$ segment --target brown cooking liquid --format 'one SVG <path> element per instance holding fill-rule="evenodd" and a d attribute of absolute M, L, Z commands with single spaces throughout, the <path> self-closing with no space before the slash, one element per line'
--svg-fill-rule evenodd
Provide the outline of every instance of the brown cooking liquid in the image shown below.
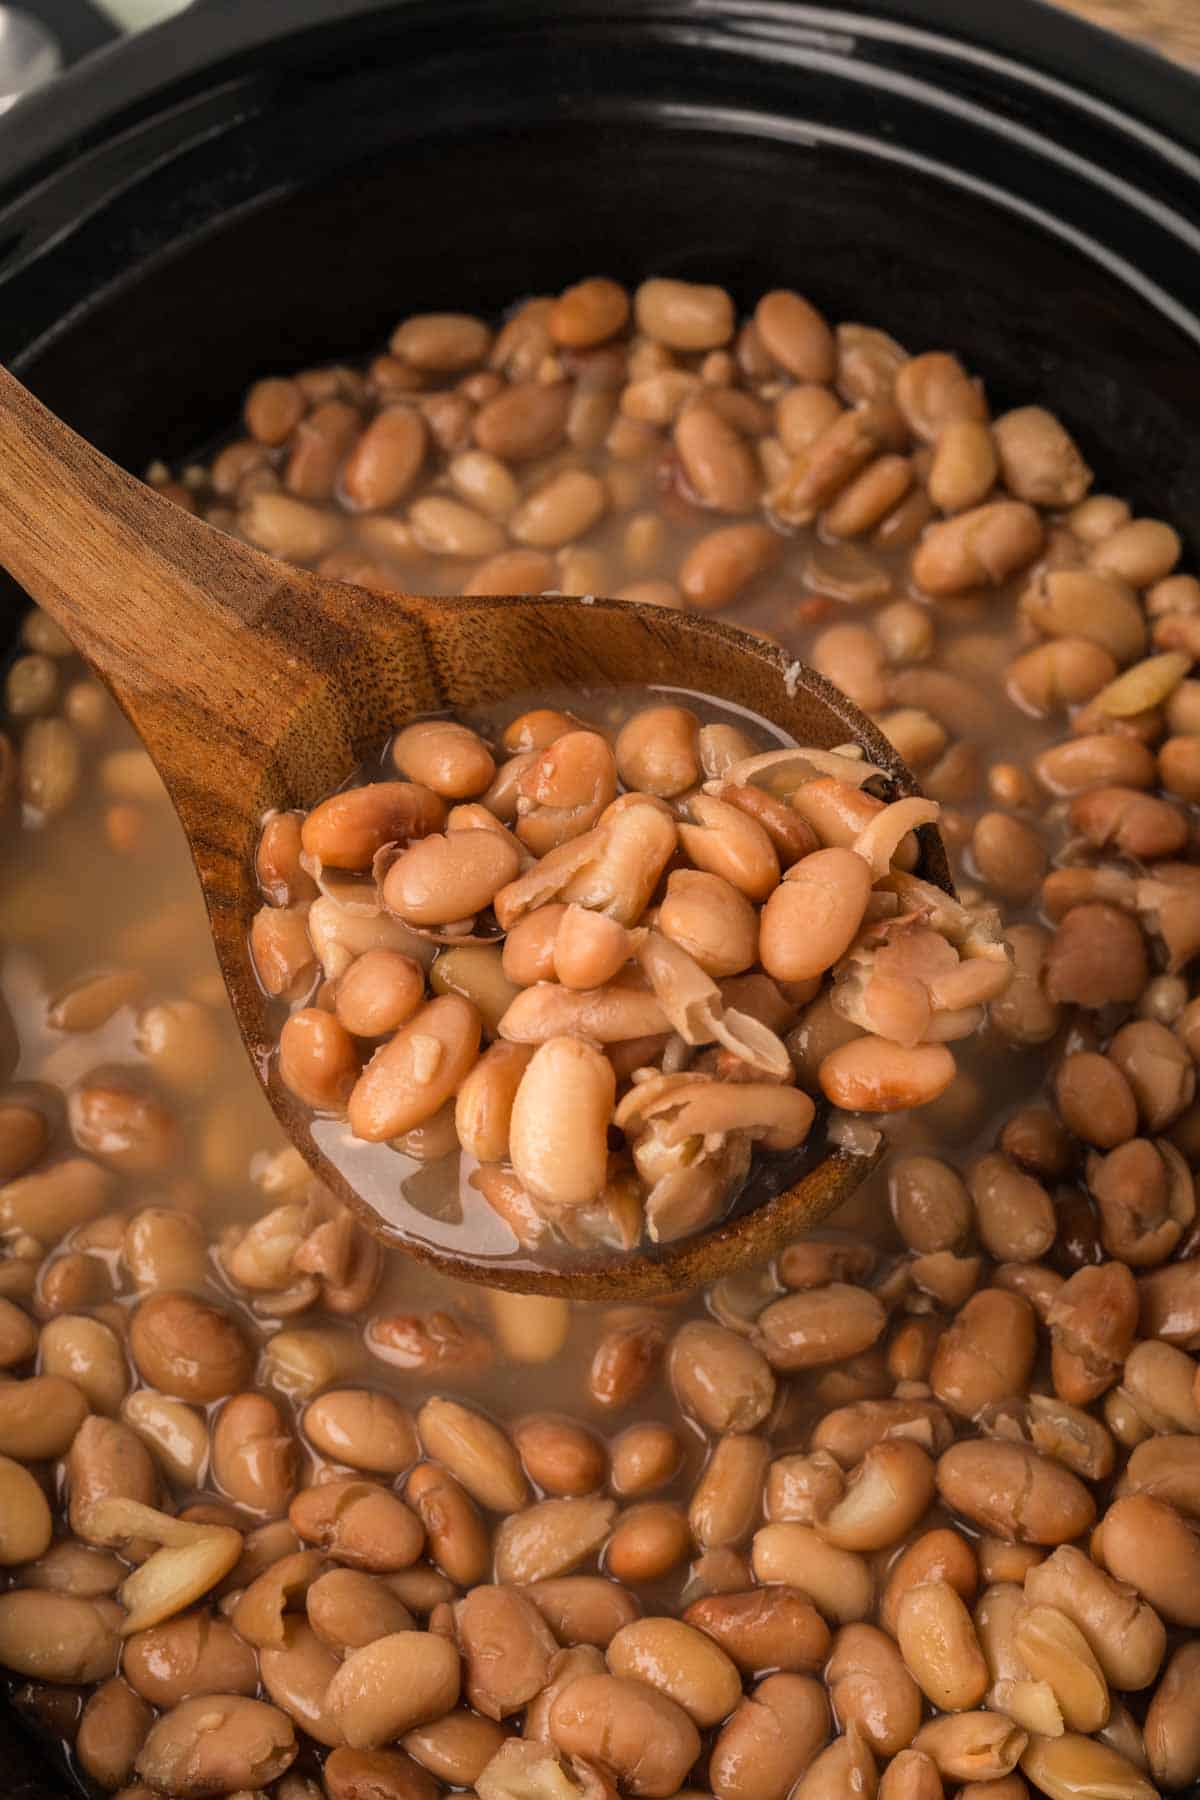
<path fill-rule="evenodd" d="M 179 1124 L 179 1143 L 159 1166 L 120 1175 L 110 1209 L 179 1205 L 199 1216 L 213 1241 L 297 1191 L 298 1170 L 242 1051 L 226 1004 L 186 846 L 164 792 L 126 722 L 92 685 L 86 694 L 101 723 L 84 733 L 80 791 L 62 814 L 47 821 L 10 812 L 0 837 L 0 980 L 21 1047 L 6 1099 L 26 1096 L 51 1119 L 52 1149 L 70 1147 L 63 1097 L 82 1082 L 104 1075 L 160 1093 Z M 1028 642 L 1015 610 L 1023 578 L 1007 587 L 936 605 L 934 656 L 907 666 L 909 704 L 919 704 L 920 673 L 949 672 L 960 686 L 948 745 L 961 745 L 978 772 L 946 801 L 942 825 L 960 893 L 981 892 L 968 852 L 972 822 L 994 806 L 985 775 L 994 764 L 1028 765 L 1066 732 L 1061 719 L 1031 719 L 1005 696 L 1004 670 Z M 580 1306 L 562 1312 L 562 1347 L 545 1360 L 525 1361 L 502 1347 L 488 1371 L 474 1379 L 404 1372 L 368 1357 L 353 1381 L 380 1388 L 415 1408 L 432 1391 L 452 1393 L 508 1422 L 536 1409 L 568 1414 L 606 1436 L 637 1420 L 668 1419 L 684 1441 L 683 1465 L 670 1483 L 649 1497 L 686 1505 L 708 1452 L 708 1439 L 675 1403 L 661 1365 L 634 1406 L 610 1415 L 588 1395 L 588 1373 L 597 1344 L 619 1315 Z M 1088 1014 L 1044 1046 L 1017 1049 L 991 1028 L 954 1047 L 960 1075 L 946 1095 L 919 1113 L 882 1121 L 890 1145 L 938 1154 L 961 1169 L 973 1152 L 991 1149 L 1012 1110 L 1041 1096 L 1048 1066 L 1071 1047 L 1089 1047 Z M 813 528 L 786 538 L 781 562 L 723 615 L 733 623 L 770 634 L 797 658 L 806 658 L 819 632 L 840 620 L 870 623 L 875 606 L 855 604 L 853 595 L 880 586 L 903 598 L 906 553 L 822 542 Z M 622 500 L 571 555 L 584 592 L 612 592 L 632 581 L 674 580 L 683 552 L 715 523 L 664 481 L 659 461 L 614 462 L 602 449 L 571 453 L 574 464 L 612 473 Z M 445 1312 L 494 1336 L 504 1300 L 475 1285 L 456 1285 L 400 1253 L 390 1253 L 365 1316 Z M 161 1087 L 138 1046 L 137 1014 L 148 1003 L 179 1000 L 199 1003 L 211 1042 L 178 1087 Z M 768 1430 L 773 1454 L 805 1446 L 813 1421 L 843 1394 L 892 1391 L 867 1369 L 871 1352 L 843 1371 L 819 1370 L 820 1381 L 784 1378 Z M 48 1011 L 71 989 L 112 968 L 135 977 L 136 997 L 94 1029 L 66 1031 L 47 1024 Z M 904 1251 L 889 1212 L 885 1162 L 828 1228 L 877 1247 L 883 1269 Z M 213 1252 L 209 1295 L 233 1312 L 259 1346 L 283 1328 L 329 1324 L 354 1333 L 364 1319 L 331 1318 L 312 1307 L 292 1319 L 229 1284 Z M 780 1288 L 766 1272 L 728 1279 L 713 1295 L 693 1295 L 657 1313 L 672 1331 L 688 1315 L 747 1316 Z M 456 593 L 478 559 L 420 555 L 389 564 L 375 542 L 368 559 L 413 593 Z M 54 1737 L 71 1738 L 84 1693 L 16 1680 L 15 1698 Z M 677 1612 L 696 1592 L 687 1562 L 637 1592 L 645 1612 Z M 1062 807 L 1051 802 L 1031 823 L 1054 860 L 1072 837 Z M 1093 1230 L 1073 1242 L 1065 1227 L 1049 1259 L 1065 1272 L 1099 1256 Z M 225 526 L 236 523 L 229 503 L 195 470 L 188 479 L 195 505 Z M 137 1299 L 118 1254 L 102 1259 L 113 1302 L 131 1307 Z M 303 1484 L 322 1463 L 297 1428 L 303 1402 L 292 1395 Z M 640 515 L 659 520 L 630 562 L 629 520 Z M 56 658 L 62 691 L 86 675 L 75 659 Z M 562 1302 L 529 1300 L 528 1317 L 556 1318 Z M 562 459 L 554 456 L 521 468 L 523 486 Z M 1038 918 L 1035 903 L 1005 910 L 1010 920 Z M 289 1403 L 286 1379 L 276 1376 L 269 1391 Z M 936 1503 L 921 1528 L 950 1520 Z M 200 1496 L 175 1490 L 175 1511 Z M 586 709 L 587 696 L 569 695 L 573 710 Z"/>

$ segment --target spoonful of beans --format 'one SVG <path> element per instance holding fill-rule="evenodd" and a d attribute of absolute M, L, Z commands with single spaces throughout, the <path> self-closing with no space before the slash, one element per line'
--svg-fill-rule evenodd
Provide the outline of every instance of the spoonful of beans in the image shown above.
<path fill-rule="evenodd" d="M 836 688 L 765 639 L 671 609 L 588 597 L 434 598 L 383 595 L 282 564 L 213 529 L 115 467 L 0 370 L 0 560 L 72 639 L 127 712 L 162 775 L 190 842 L 223 975 L 251 1058 L 279 1120 L 324 1183 L 383 1238 L 456 1274 L 514 1288 L 598 1299 L 667 1293 L 715 1278 L 809 1230 L 851 1194 L 881 1147 L 880 1115 L 933 1101 L 955 1076 L 954 1050 L 1010 976 L 995 919 L 954 900 L 930 804 L 876 728 Z"/>

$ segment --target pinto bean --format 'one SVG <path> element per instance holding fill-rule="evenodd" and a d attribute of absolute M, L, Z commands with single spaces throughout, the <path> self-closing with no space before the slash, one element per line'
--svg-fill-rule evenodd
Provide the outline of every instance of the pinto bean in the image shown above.
<path fill-rule="evenodd" d="M 69 1594 L 17 1587 L 0 1594 L 0 1659 L 10 1672 L 44 1682 L 81 1684 L 104 1680 L 114 1675 L 120 1646 L 114 1621 L 121 1613 L 110 1601 L 85 1599 Z"/>
<path fill-rule="evenodd" d="M 661 1617 L 640 1619 L 622 1627 L 608 1644 L 606 1658 L 612 1674 L 644 1682 L 674 1700 L 701 1729 L 713 1726 L 732 1712 L 742 1697 L 741 1679 L 732 1661 L 716 1643 L 689 1624 L 676 1619 Z"/>
<path fill-rule="evenodd" d="M 465 1695 L 477 1712 L 497 1721 L 522 1709 L 547 1683 L 551 1660 L 558 1650 L 555 1639 L 537 1608 L 514 1587 L 478 1585 L 454 1606 L 455 1635 L 464 1660 Z"/>
<path fill-rule="evenodd" d="M 225 1402 L 217 1419 L 212 1438 L 213 1473 L 220 1487 L 241 1505 L 272 1517 L 283 1516 L 299 1478 L 297 1449 L 274 1402 L 262 1394 L 242 1393 Z"/>
<path fill-rule="evenodd" d="M 821 1684 L 807 1676 L 779 1672 L 758 1683 L 725 1724 L 714 1743 L 710 1757 L 709 1782 L 716 1800 L 784 1800 L 830 1736 L 829 1705 Z"/>
<path fill-rule="evenodd" d="M 635 1585 L 660 1579 L 686 1559 L 691 1548 L 691 1533 L 686 1515 L 674 1504 L 666 1502 L 646 1502 L 628 1509 L 617 1520 L 605 1551 L 605 1561 L 609 1574 L 619 1582 Z"/>
<path fill-rule="evenodd" d="M 388 843 L 407 842 L 443 828 L 446 808 L 435 793 L 411 781 L 375 783 L 336 794 L 309 811 L 300 830 L 304 850 L 330 868 L 368 870 L 375 853 Z"/>
<path fill-rule="evenodd" d="M 775 565 L 782 553 L 780 537 L 768 527 L 757 522 L 749 521 L 716 528 L 696 541 L 683 558 L 678 575 L 679 588 L 686 602 L 700 610 L 718 610 L 732 603 L 749 585 Z"/>
<path fill-rule="evenodd" d="M 1111 1576 L 1137 1590 L 1166 1621 L 1193 1629 L 1200 1623 L 1200 1534 L 1171 1505 L 1144 1494 L 1130 1494 L 1114 1501 L 1101 1522 L 1100 1540 L 1104 1562 Z"/>
<path fill-rule="evenodd" d="M 324 1702 L 330 1716 L 352 1749 L 373 1749 L 429 1721 L 445 1716 L 457 1702 L 460 1688 L 460 1657 L 456 1646 L 432 1632 L 404 1631 L 385 1636 L 352 1652 L 332 1676 Z"/>
<path fill-rule="evenodd" d="M 900 1599 L 896 1614 L 896 1630 L 904 1661 L 931 1702 L 943 1712 L 960 1712 L 979 1705 L 989 1684 L 989 1672 L 969 1612 L 955 1589 L 946 1582 L 935 1581 L 908 1588 Z"/>
<path fill-rule="evenodd" d="M 891 1567 L 879 1610 L 880 1623 L 894 1636 L 898 1636 L 900 1609 L 907 1594 L 928 1585 L 948 1586 L 967 1604 L 973 1602 L 979 1582 L 979 1569 L 975 1553 L 970 1544 L 958 1531 L 936 1526 L 914 1540 L 897 1558 Z"/>
<path fill-rule="evenodd" d="M 763 1356 L 743 1339 L 722 1326 L 698 1321 L 683 1326 L 672 1341 L 666 1369 L 679 1404 L 697 1417 L 710 1432 L 750 1431 L 766 1417 L 775 1397 L 775 1380 Z"/>
<path fill-rule="evenodd" d="M 530 1494 L 515 1449 L 506 1434 L 481 1413 L 456 1401 L 434 1396 L 425 1402 L 417 1415 L 417 1427 L 425 1453 L 442 1463 L 480 1505 L 501 1513 L 517 1513 L 526 1503 Z"/>
<path fill-rule="evenodd" d="M 761 919 L 760 955 L 765 971 L 777 980 L 796 981 L 822 974 L 845 952 L 860 926 L 870 892 L 871 878 L 868 865 L 851 851 L 835 847 L 814 852 L 791 866 L 783 882 L 771 893 Z"/>
<path fill-rule="evenodd" d="M 841 1550 L 825 1542 L 815 1529 L 796 1522 L 766 1524 L 755 1535 L 752 1546 L 752 1564 L 756 1578 L 763 1583 L 781 1582 L 804 1593 L 829 1620 L 843 1624 L 863 1619 L 871 1610 L 875 1585 L 867 1559 L 853 1552 Z"/>
<path fill-rule="evenodd" d="M 354 1135 L 379 1142 L 402 1135 L 432 1117 L 456 1091 L 478 1056 L 482 1019 L 476 1006 L 456 994 L 443 994 L 428 1002 L 376 1054 L 356 1082 L 348 1100 L 348 1117 Z"/>
<path fill-rule="evenodd" d="M 421 1463 L 411 1472 L 405 1488 L 405 1499 L 417 1514 L 426 1532 L 429 1556 L 436 1565 L 461 1586 L 468 1587 L 485 1578 L 490 1564 L 491 1547 L 489 1533 L 471 1497 L 455 1477 L 435 1463 Z"/>
<path fill-rule="evenodd" d="M 652 1797 L 675 1794 L 700 1750 L 699 1734 L 685 1711 L 666 1695 L 640 1681 L 598 1674 L 579 1678 L 564 1689 L 551 1708 L 549 1724 L 553 1743 L 566 1754 L 583 1757 L 613 1771 L 630 1793 Z"/>
<path fill-rule="evenodd" d="M 652 278 L 641 283 L 635 293 L 634 306 L 637 327 L 649 338 L 672 349 L 690 352 L 718 348 L 729 341 L 734 332 L 735 318 L 731 296 L 721 288 L 666 278 Z"/>
<path fill-rule="evenodd" d="M 735 1544 L 748 1535 L 759 1516 L 763 1478 L 770 1452 L 764 1439 L 734 1432 L 719 1439 L 689 1503 L 689 1521 L 695 1541 L 707 1550 Z"/>
<path fill-rule="evenodd" d="M 1089 1492 L 1073 1474 L 1023 1445 L 983 1440 L 958 1443 L 943 1453 L 937 1465 L 937 1486 L 945 1503 L 974 1522 L 1002 1537 L 1037 1544 L 1057 1545 L 1083 1534 L 1095 1519 L 1095 1505 Z"/>
<path fill-rule="evenodd" d="M 154 1788 L 168 1790 L 185 1800 L 259 1786 L 274 1780 L 291 1766 L 298 1751 L 292 1722 L 282 1711 L 261 1701 L 238 1695 L 218 1694 L 184 1701 L 154 1722 L 137 1756 L 135 1768 Z"/>
<path fill-rule="evenodd" d="M 289 1521 L 302 1540 L 319 1546 L 335 1559 L 350 1566 L 382 1574 L 408 1568 L 421 1554 L 425 1533 L 417 1516 L 390 1491 L 369 1482 L 339 1477 L 299 1491 L 288 1508 Z"/>
<path fill-rule="evenodd" d="M 303 1416 L 305 1435 L 327 1456 L 366 1472 L 394 1475 L 402 1473 L 417 1460 L 418 1450 L 414 1424 L 410 1412 L 390 1396 L 359 1388 L 327 1392 L 309 1404 Z"/>
<path fill-rule="evenodd" d="M 1065 913 L 1050 944 L 1045 971 L 1045 990 L 1052 1001 L 1096 1008 L 1115 1003 L 1133 1003 L 1144 988 L 1148 974 L 1145 943 L 1137 923 L 1116 908 L 1099 902 L 1075 906 Z"/>
<path fill-rule="evenodd" d="M 152 1387 L 181 1399 L 203 1403 L 228 1396 L 248 1385 L 252 1367 L 251 1349 L 234 1319 L 210 1303 L 187 1293 L 158 1293 L 143 1299 L 134 1311 L 129 1328 L 129 1349 L 140 1376 Z"/>
<path fill-rule="evenodd" d="M 913 578 L 926 593 L 939 597 L 957 594 L 979 586 L 998 585 L 1032 562 L 1042 548 L 1045 533 L 1036 511 L 1021 501 L 993 501 L 928 527 L 913 558 Z"/>

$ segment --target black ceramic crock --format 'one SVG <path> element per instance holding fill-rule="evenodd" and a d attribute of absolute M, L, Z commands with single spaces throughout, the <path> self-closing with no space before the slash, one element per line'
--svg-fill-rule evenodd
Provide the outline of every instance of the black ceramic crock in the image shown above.
<path fill-rule="evenodd" d="M 745 299 L 767 286 L 796 285 L 832 316 L 878 322 L 915 349 L 953 344 L 986 379 L 994 405 L 1047 396 L 1082 442 L 1101 482 L 1170 517 L 1200 555 L 1200 82 L 1035 0 L 848 0 L 844 5 L 738 0 L 200 0 L 185 16 L 95 58 L 17 109 L 0 127 L 0 356 L 71 422 L 130 467 L 187 454 L 233 420 L 245 384 L 264 372 L 367 352 L 405 311 L 466 305 L 483 312 L 600 269 L 633 282 L 649 271 L 723 281 Z M 77 1790 L 40 1757 L 12 1716 L 0 1717 L 0 1790 L 14 1800 L 43 1800 Z M 17 597 L 8 591 L 3 630 L 10 637 Z"/>

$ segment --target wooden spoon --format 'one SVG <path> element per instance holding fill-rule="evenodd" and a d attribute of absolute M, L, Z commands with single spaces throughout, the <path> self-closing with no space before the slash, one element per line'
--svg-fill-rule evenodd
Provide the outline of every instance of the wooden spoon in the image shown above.
<path fill-rule="evenodd" d="M 382 1237 L 450 1273 L 506 1287 L 603 1299 L 683 1290 L 766 1254 L 822 1219 L 854 1190 L 875 1159 L 833 1151 L 809 1157 L 794 1185 L 711 1230 L 657 1250 L 547 1267 L 518 1254 L 490 1208 L 447 1225 L 402 1200 L 398 1172 L 380 1184 L 378 1153 L 370 1168 L 339 1122 L 314 1119 L 279 1082 L 273 1053 L 278 1027 L 248 959 L 248 927 L 259 904 L 253 850 L 267 809 L 313 806 L 412 715 L 488 704 L 516 692 L 575 685 L 656 684 L 713 694 L 767 717 L 801 743 L 827 748 L 853 740 L 892 778 L 896 798 L 916 791 L 912 778 L 879 732 L 836 688 L 771 644 L 709 618 L 610 600 L 388 597 L 285 565 L 202 523 L 113 465 L 0 369 L 0 562 L 65 630 L 128 715 L 158 767 L 187 835 L 208 909 L 216 952 L 251 1060 L 281 1124 L 320 1177 Z M 940 839 L 930 828 L 922 833 L 925 877 L 950 886 Z"/>

